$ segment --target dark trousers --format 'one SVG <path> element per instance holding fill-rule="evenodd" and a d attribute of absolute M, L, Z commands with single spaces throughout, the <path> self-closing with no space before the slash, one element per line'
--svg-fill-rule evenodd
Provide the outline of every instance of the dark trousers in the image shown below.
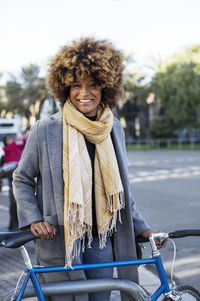
<path fill-rule="evenodd" d="M 112 242 L 112 238 L 108 235 L 107 240 L 106 247 L 102 249 L 99 248 L 99 241 L 98 237 L 94 237 L 92 242 L 91 244 L 91 248 L 85 247 L 85 251 L 81 253 L 81 260 L 83 264 L 95 263 L 106 262 L 110 262 L 114 260 L 113 253 Z M 85 274 L 87 279 L 91 279 L 104 278 L 112 279 L 113 275 L 113 269 L 112 267 L 110 268 L 105 268 L 97 269 L 85 270 Z M 90 293 L 89 296 L 89 301 L 109 301 L 110 299 L 111 293 L 110 291 L 106 291 L 104 292 Z"/>

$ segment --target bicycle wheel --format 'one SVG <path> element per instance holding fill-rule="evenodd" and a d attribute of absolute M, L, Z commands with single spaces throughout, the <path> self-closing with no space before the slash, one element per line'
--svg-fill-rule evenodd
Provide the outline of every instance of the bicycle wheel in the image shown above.
<path fill-rule="evenodd" d="M 185 301 L 200 301 L 200 292 L 198 290 L 191 286 L 187 285 L 180 285 L 174 289 L 174 294 L 180 296 L 180 299 L 178 300 Z M 168 301 L 172 300 L 171 298 L 167 297 L 161 300 L 164 301 Z"/>
<path fill-rule="evenodd" d="M 191 286 L 187 285 L 181 285 L 176 288 L 176 289 L 179 293 L 180 291 L 181 299 L 183 301 L 200 301 L 200 292 L 198 290 Z"/>

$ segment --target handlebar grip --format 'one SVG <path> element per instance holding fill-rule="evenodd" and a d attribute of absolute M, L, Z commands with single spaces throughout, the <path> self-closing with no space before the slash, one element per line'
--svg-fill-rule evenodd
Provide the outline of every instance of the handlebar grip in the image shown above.
<path fill-rule="evenodd" d="M 169 233 L 169 238 L 178 238 L 192 236 L 200 236 L 200 229 L 190 229 L 186 230 L 179 230 Z"/>
<path fill-rule="evenodd" d="M 144 243 L 149 242 L 149 238 L 145 238 L 141 236 L 137 236 L 135 240 L 136 240 L 136 243 Z"/>

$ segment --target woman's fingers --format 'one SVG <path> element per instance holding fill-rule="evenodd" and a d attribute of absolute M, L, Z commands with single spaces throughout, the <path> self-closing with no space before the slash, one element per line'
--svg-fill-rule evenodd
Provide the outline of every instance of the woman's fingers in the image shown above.
<path fill-rule="evenodd" d="M 56 232 L 56 228 L 55 228 L 46 221 L 38 221 L 40 222 L 35 222 L 31 224 L 30 229 L 32 233 L 35 237 L 40 237 L 42 239 L 47 240 L 51 239 L 55 236 Z"/>
<path fill-rule="evenodd" d="M 140 235 L 144 237 L 145 238 L 149 237 L 150 234 L 155 233 L 159 233 L 159 231 L 157 230 L 147 229 L 143 231 Z M 165 239 L 162 241 L 158 240 L 160 239 L 155 239 L 155 242 L 158 249 L 164 248 L 166 245 L 168 240 L 166 239 Z"/>
<path fill-rule="evenodd" d="M 155 240 L 156 241 L 156 245 L 158 249 L 164 248 L 166 245 L 168 241 L 168 239 L 164 239 L 163 241 Z"/>
<path fill-rule="evenodd" d="M 32 234 L 36 237 L 39 237 L 39 233 L 38 235 L 36 228 L 33 223 L 32 223 L 30 227 L 30 230 Z"/>

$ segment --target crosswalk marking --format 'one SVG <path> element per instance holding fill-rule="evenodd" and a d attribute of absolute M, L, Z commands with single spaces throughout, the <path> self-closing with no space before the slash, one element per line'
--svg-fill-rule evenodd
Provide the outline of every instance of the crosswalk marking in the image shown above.
<path fill-rule="evenodd" d="M 173 178 L 182 178 L 196 176 L 200 176 L 200 167 L 196 166 L 190 166 L 192 167 L 184 168 L 175 168 L 171 170 L 167 170 L 163 169 L 151 171 L 140 171 L 133 174 L 131 173 L 129 173 L 129 177 L 130 183 L 133 183 L 147 181 L 155 181 L 168 179 Z"/>
<path fill-rule="evenodd" d="M 9 210 L 7 206 L 1 205 L 0 206 L 0 210 L 7 211 Z"/>
<path fill-rule="evenodd" d="M 189 163 L 196 161 L 196 159 L 191 157 L 187 157 L 189 158 L 182 158 L 166 159 L 168 158 L 162 159 L 154 159 L 146 161 L 134 161 L 129 159 L 128 162 L 128 167 L 135 166 L 140 166 L 155 165 L 159 164 L 160 165 L 163 163 L 167 164 L 172 163 L 176 163 L 191 162 Z"/>

